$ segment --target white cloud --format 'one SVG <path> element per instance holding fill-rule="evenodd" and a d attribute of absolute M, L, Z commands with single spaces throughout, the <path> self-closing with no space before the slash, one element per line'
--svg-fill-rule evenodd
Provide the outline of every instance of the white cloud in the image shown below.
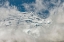
<path fill-rule="evenodd" d="M 23 41 L 30 42 L 42 42 L 47 41 L 45 42 L 52 41 L 59 41 L 57 40 L 62 41 L 63 41 L 64 37 L 64 32 L 63 34 L 64 30 L 63 27 L 64 29 L 64 23 L 63 25 L 64 21 L 63 18 L 64 20 L 64 14 L 63 16 L 64 11 L 63 13 L 64 9 L 63 6 L 64 8 L 64 3 L 62 4 L 60 4 L 60 0 L 58 3 L 55 3 L 55 2 L 51 0 L 52 2 L 50 3 L 57 4 L 57 7 L 51 8 L 51 10 L 49 10 L 50 14 L 50 15 L 47 19 L 43 19 L 37 16 L 37 12 L 43 9 L 47 9 L 47 8 L 44 4 L 46 3 L 42 4 L 43 2 L 43 0 L 36 0 L 36 3 L 28 4 L 24 3 L 26 4 L 23 4 L 27 10 L 27 12 L 23 12 L 17 11 L 19 10 L 15 7 L 17 6 L 9 6 L 9 2 L 7 2 L 2 6 L 0 8 L 0 41 L 2 42 L 6 41 L 7 42 L 16 42 L 14 41 L 21 42 L 25 42 Z M 33 10 L 36 10 L 34 12 L 30 10 L 32 10 L 32 8 L 29 6 L 33 6 L 35 8 Z M 58 8 L 59 3 L 60 5 Z"/>
<path fill-rule="evenodd" d="M 34 38 L 30 38 L 32 37 L 27 35 L 29 34 L 26 34 L 21 31 L 22 29 L 23 28 L 27 28 L 23 26 L 25 25 L 28 26 L 27 25 L 24 21 L 25 18 L 29 19 L 27 17 L 29 16 L 25 17 L 23 12 L 18 11 L 18 9 L 14 6 L 9 6 L 9 3 L 8 2 L 4 2 L 6 3 L 0 7 L 0 21 L 1 19 L 0 24 L 0 42 L 26 42 L 24 41 L 29 42 L 35 42 Z M 18 25 L 19 20 L 21 21 L 19 22 L 23 21 L 24 22 L 19 24 L 22 24 L 18 26 L 20 27 L 18 27 L 17 23 Z M 21 20 L 19 19 L 21 19 L 23 20 Z M 28 15 L 29 15 L 29 14 L 28 13 Z M 23 25 L 23 24 L 24 24 L 24 25 Z"/>
<path fill-rule="evenodd" d="M 63 27 L 64 29 L 64 23 L 63 25 L 64 21 L 64 14 L 63 16 L 64 11 L 63 13 L 64 9 L 63 7 L 64 7 L 63 3 L 61 3 L 61 0 L 57 0 L 59 1 L 57 3 L 56 0 L 51 0 L 50 2 L 56 6 L 54 7 L 49 10 L 50 14 L 50 15 L 46 20 L 45 18 L 45 22 L 48 18 L 48 21 L 50 18 L 51 22 L 50 21 L 51 24 L 50 25 L 46 25 L 47 24 L 43 22 L 45 25 L 43 25 L 42 23 L 42 27 L 38 27 L 41 28 L 42 31 L 40 32 L 42 32 L 41 35 L 41 37 L 37 40 L 41 40 L 38 42 L 43 41 L 45 41 L 41 39 L 45 39 L 46 42 L 49 42 L 46 40 L 52 41 L 63 41 L 64 37 L 63 35 L 64 35 L 63 31 L 64 31 Z M 38 12 L 43 9 L 47 9 L 48 5 L 46 7 L 46 4 L 50 4 L 48 2 L 46 3 L 45 4 L 43 0 L 36 0 L 36 3 L 33 3 L 34 8 L 35 7 L 34 11 L 35 9 L 34 13 L 37 14 L 37 12 Z M 30 7 L 30 5 L 28 4 L 26 5 Z M 27 8 L 25 9 L 29 10 L 31 9 Z M 37 15 L 36 14 L 36 16 L 37 16 Z M 39 18 L 40 18 L 40 17 L 39 16 Z M 62 31 L 62 29 L 63 29 L 63 30 Z M 59 40 L 57 40 L 57 39 L 58 39 Z"/>

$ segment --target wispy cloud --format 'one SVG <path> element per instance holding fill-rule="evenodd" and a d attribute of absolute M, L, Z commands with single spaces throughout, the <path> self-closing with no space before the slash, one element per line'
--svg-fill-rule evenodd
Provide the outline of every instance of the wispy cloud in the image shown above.
<path fill-rule="evenodd" d="M 50 15 L 48 18 L 45 19 L 45 21 L 48 19 L 48 20 L 51 19 L 51 25 L 50 26 L 48 25 L 49 27 L 46 26 L 46 27 L 44 27 L 44 28 L 48 28 L 48 29 L 44 29 L 42 30 L 42 35 L 43 37 L 42 37 L 42 40 L 44 37 L 45 39 L 52 40 L 52 41 L 57 41 L 57 38 L 60 41 L 63 40 L 63 36 L 64 34 L 62 33 L 61 34 L 58 34 L 58 32 L 62 32 L 62 29 L 61 28 L 63 28 L 63 24 L 64 22 L 63 21 L 64 21 L 64 15 L 63 14 L 64 12 L 63 12 L 64 11 L 63 7 L 64 7 L 63 3 L 61 2 L 61 0 L 36 0 L 36 3 L 32 3 L 32 4 L 25 4 L 25 7 L 27 10 L 31 10 L 29 12 L 32 12 L 32 10 L 30 9 L 31 8 L 31 5 L 36 9 L 34 9 L 34 12 L 36 14 L 36 16 L 38 16 L 40 19 L 41 17 L 39 17 L 38 12 L 42 13 L 41 16 L 43 16 L 43 14 L 46 14 L 41 12 L 42 10 L 48 10 Z M 45 34 L 43 34 L 43 31 L 45 31 Z M 43 28 L 43 27 L 40 27 Z M 49 34 L 46 33 L 49 33 Z M 39 38 L 40 39 L 41 37 Z M 48 7 L 50 7 L 48 8 Z M 57 25 L 55 26 L 55 25 Z M 51 31 L 51 30 L 53 30 Z M 54 30 L 56 30 L 54 31 Z M 51 34 L 49 35 L 49 34 Z M 63 35 L 61 36 L 61 35 Z M 46 15 L 45 15 L 46 16 Z M 43 18 L 42 18 L 43 19 Z M 48 30 L 48 31 L 47 31 Z M 58 32 L 57 31 L 58 31 Z M 49 36 L 49 37 L 48 37 Z M 44 40 L 43 41 L 44 41 Z"/>
<path fill-rule="evenodd" d="M 63 35 L 64 35 L 63 31 L 64 33 L 64 28 L 63 30 L 64 26 L 64 23 L 63 25 L 64 21 L 64 13 L 63 15 L 64 11 L 63 13 L 64 9 L 64 3 L 60 3 L 62 2 L 59 0 L 58 1 L 54 0 L 45 0 L 47 1 L 43 0 L 36 0 L 36 2 L 34 3 L 28 4 L 24 3 L 23 5 L 27 11 L 25 12 L 21 12 L 16 8 L 18 7 L 11 5 L 13 6 L 10 6 L 8 1 L 4 3 L 6 4 L 2 5 L 1 3 L 0 8 L 0 41 L 2 42 L 6 41 L 7 42 L 16 42 L 14 41 L 21 42 L 25 42 L 23 41 L 30 42 L 42 42 L 47 41 L 45 42 L 52 41 L 63 41 L 64 37 Z M 43 16 L 44 13 L 44 17 L 48 15 L 50 15 L 45 19 L 41 16 Z M 50 4 L 53 5 L 55 5 L 51 7 Z M 40 16 L 38 15 L 41 14 Z M 49 7 L 51 8 L 48 8 Z"/>
<path fill-rule="evenodd" d="M 22 27 L 26 28 L 24 26 L 21 26 L 19 25 L 19 27 L 18 27 L 18 25 L 17 25 L 19 21 L 21 21 L 20 19 L 23 19 L 24 17 L 27 18 L 25 17 L 23 12 L 18 11 L 18 9 L 16 8 L 16 6 L 9 6 L 9 2 L 5 2 L 5 4 L 4 5 L 1 5 L 1 7 L 0 7 L 0 42 L 17 42 L 18 41 L 18 42 L 23 42 L 26 41 L 26 42 L 35 42 L 35 40 L 31 38 L 31 37 L 21 31 Z M 22 20 L 22 21 L 24 21 Z M 3 30 L 3 29 L 5 29 Z M 23 17 L 23 18 L 22 17 Z M 18 29 L 17 28 L 18 28 Z M 20 28 L 20 29 L 19 28 Z M 15 30 L 16 29 L 16 30 Z M 18 29 L 19 29 L 19 30 Z M 17 31 L 16 30 L 17 30 Z M 13 32 L 13 33 L 12 33 Z M 13 35 L 13 36 L 12 36 Z"/>

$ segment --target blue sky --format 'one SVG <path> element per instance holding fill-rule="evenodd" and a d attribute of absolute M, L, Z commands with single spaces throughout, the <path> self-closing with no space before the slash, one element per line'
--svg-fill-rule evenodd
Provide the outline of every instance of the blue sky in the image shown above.
<path fill-rule="evenodd" d="M 10 4 L 10 6 L 13 5 L 17 7 L 19 11 L 23 11 L 24 13 L 25 9 L 22 5 L 24 3 L 30 4 L 36 1 L 34 0 L 8 0 Z M 0 3 L 3 3 L 7 0 L 0 0 Z"/>
<path fill-rule="evenodd" d="M 10 4 L 10 6 L 13 5 L 17 7 L 19 11 L 25 12 L 25 9 L 23 5 L 21 4 L 27 3 L 28 4 L 35 3 L 35 0 L 8 0 Z M 49 9 L 55 6 L 55 5 L 50 2 L 50 0 L 44 0 L 44 3 L 48 9 Z M 0 3 L 7 1 L 5 0 L 0 0 Z M 49 2 L 49 4 L 46 4 L 46 2 Z M 64 0 L 60 0 L 63 2 L 64 2 Z M 58 0 L 54 1 L 57 2 L 58 2 Z"/>
<path fill-rule="evenodd" d="M 8 0 L 10 4 L 10 6 L 13 5 L 17 6 L 17 7 L 19 11 L 23 11 L 24 13 L 25 9 L 23 5 L 22 7 L 22 4 L 27 3 L 28 4 L 35 3 L 35 0 Z M 46 6 L 48 9 L 49 9 L 55 6 L 56 5 L 52 4 L 50 0 L 44 0 L 44 4 L 46 4 Z M 56 4 L 58 1 L 59 0 L 55 0 Z M 48 2 L 50 3 L 48 4 L 45 3 Z M 64 0 L 60 0 L 63 2 Z"/>
<path fill-rule="evenodd" d="M 17 8 L 20 10 L 18 11 L 23 11 L 24 13 L 25 9 L 25 8 L 21 5 L 25 3 L 30 4 L 36 1 L 34 0 L 9 0 L 10 4 L 10 5 L 14 5 L 18 7 Z"/>
<path fill-rule="evenodd" d="M 38 0 L 37 4 L 38 6 L 36 7 L 36 9 L 33 8 L 33 7 L 31 7 L 31 4 L 36 2 L 36 0 L 8 0 L 10 6 L 16 6 L 18 10 L 22 12 L 25 12 L 29 10 L 30 11 L 36 12 L 37 15 L 42 18 L 45 19 L 49 16 L 49 10 L 54 8 L 52 7 L 59 6 L 60 4 L 59 5 L 56 4 L 58 3 L 58 0 L 54 0 L 54 2 L 52 2 L 53 0 L 51 1 L 51 0 L 42 0 L 43 2 L 41 4 L 39 4 L 40 1 Z M 30 4 L 30 8 L 28 7 L 27 9 L 28 9 L 28 10 L 26 10 L 26 8 L 23 6 L 24 3 L 26 3 L 26 4 Z M 0 3 L 4 3 L 6 0 L 0 0 Z M 44 13 L 43 10 L 47 10 L 48 11 L 48 13 L 45 11 Z M 61 3 L 64 2 L 64 0 L 61 0 Z M 40 6 L 42 4 L 43 7 Z M 43 7 L 47 7 L 43 9 Z M 37 10 L 41 8 L 41 10 Z M 40 14 L 38 15 L 38 11 Z M 39 4 L 39 5 L 38 5 Z M 35 6 L 34 6 L 35 7 Z M 30 9 L 31 9 L 31 10 Z M 37 11 L 37 12 L 36 11 Z M 44 18 L 43 17 L 44 17 Z"/>

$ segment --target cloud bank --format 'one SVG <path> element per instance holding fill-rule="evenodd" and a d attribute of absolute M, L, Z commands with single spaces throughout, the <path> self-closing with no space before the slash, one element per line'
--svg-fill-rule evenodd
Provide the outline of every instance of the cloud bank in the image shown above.
<path fill-rule="evenodd" d="M 36 0 L 36 2 L 31 4 L 27 4 L 25 2 L 23 5 L 27 11 L 25 12 L 20 12 L 17 8 L 16 6 L 10 6 L 8 1 L 4 3 L 6 4 L 2 5 L 1 3 L 0 8 L 0 42 L 61 42 L 62 41 L 63 42 L 64 40 L 64 32 L 63 34 L 64 30 L 64 13 L 63 15 L 64 11 L 63 13 L 64 9 L 64 3 L 61 3 L 61 0 L 45 0 L 47 1 L 43 0 Z"/>

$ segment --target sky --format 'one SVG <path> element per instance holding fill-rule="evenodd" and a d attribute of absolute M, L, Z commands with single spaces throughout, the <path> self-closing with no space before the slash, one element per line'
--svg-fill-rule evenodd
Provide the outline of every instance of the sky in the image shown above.
<path fill-rule="evenodd" d="M 10 42 L 16 42 L 14 41 L 20 42 L 24 41 L 29 42 L 46 42 L 44 41 L 49 42 L 53 41 L 52 42 L 64 41 L 64 0 L 0 0 L 0 42 L 5 42 L 3 41 Z"/>
<path fill-rule="evenodd" d="M 0 3 L 6 3 L 4 2 L 8 1 L 10 6 L 12 6 L 12 5 L 17 7 L 19 11 L 25 12 L 25 9 L 23 5 L 21 4 L 27 3 L 28 4 L 35 3 L 35 0 L 0 0 Z"/>
<path fill-rule="evenodd" d="M 23 11 L 24 13 L 25 9 L 22 4 L 27 3 L 28 4 L 30 4 L 36 1 L 34 0 L 9 0 L 10 4 L 10 5 L 14 5 L 18 7 L 19 11 Z"/>
<path fill-rule="evenodd" d="M 17 8 L 20 12 L 27 12 L 28 10 L 29 12 L 34 12 L 35 13 L 36 12 L 38 16 L 44 19 L 48 18 L 50 14 L 49 14 L 49 10 L 53 9 L 55 6 L 59 6 L 59 5 L 57 5 L 56 3 L 58 3 L 58 0 L 54 0 L 54 2 L 51 2 L 51 0 L 42 0 L 43 2 L 41 4 L 43 4 L 43 5 L 41 5 L 42 8 L 43 6 L 47 8 L 43 8 L 39 10 L 39 6 L 36 7 L 36 6 L 33 6 L 36 5 L 36 3 L 40 4 L 40 3 L 36 2 L 36 0 L 1 0 L 1 1 L 3 4 L 7 1 L 9 2 L 9 6 L 14 6 L 17 7 Z M 54 3 L 55 3 L 55 4 Z M 38 9 L 37 9 L 38 8 Z M 37 10 L 38 10 L 38 11 Z M 44 12 L 43 12 L 44 11 Z"/>
<path fill-rule="evenodd" d="M 20 11 L 25 12 L 26 11 L 24 6 L 21 4 L 27 3 L 25 4 L 30 4 L 35 3 L 35 0 L 7 0 L 10 2 L 10 6 L 13 5 L 15 5 L 18 9 Z M 55 5 L 51 3 L 49 4 L 49 8 L 53 7 Z M 47 1 L 49 2 L 49 0 L 46 0 Z M 44 2 L 46 1 L 44 0 Z"/>
<path fill-rule="evenodd" d="M 6 1 L 9 1 L 9 5 L 12 6 L 12 5 L 17 7 L 19 11 L 25 12 L 26 10 L 24 6 L 23 5 L 24 3 L 29 4 L 36 3 L 36 0 L 0 0 L 0 3 L 4 2 L 3 3 Z M 43 4 L 48 5 L 46 7 L 49 9 L 54 7 L 55 5 L 50 2 L 50 0 L 44 0 Z M 54 1 L 57 3 L 58 1 L 59 0 Z M 48 2 L 49 2 L 49 4 L 45 3 Z M 61 0 L 62 2 L 64 1 L 62 0 Z"/>

